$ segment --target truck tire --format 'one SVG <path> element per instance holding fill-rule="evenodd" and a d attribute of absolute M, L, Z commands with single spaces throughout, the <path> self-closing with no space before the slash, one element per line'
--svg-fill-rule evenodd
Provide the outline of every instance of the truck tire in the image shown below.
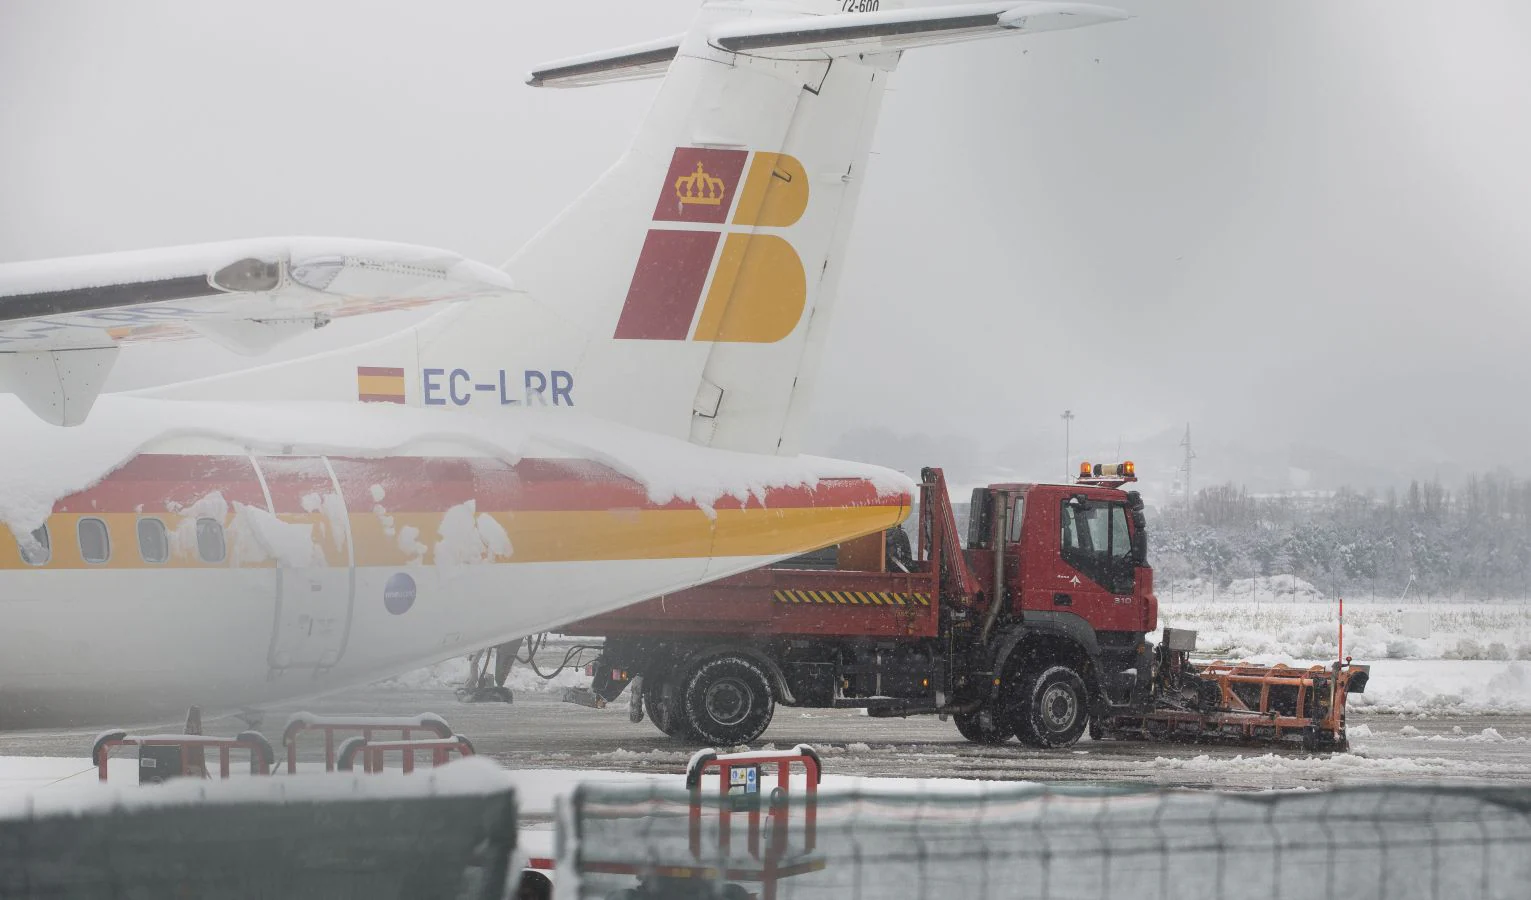
<path fill-rule="evenodd" d="M 688 736 L 677 706 L 675 689 L 670 678 L 645 679 L 642 701 L 645 712 L 656 727 L 667 736 L 683 738 Z"/>
<path fill-rule="evenodd" d="M 1066 748 L 1076 743 L 1088 727 L 1090 704 L 1089 692 L 1082 677 L 1070 665 L 1054 664 L 1023 673 L 1014 696 L 1009 718 L 1020 741 L 1026 745 L 1046 749 Z"/>
<path fill-rule="evenodd" d="M 698 740 L 716 747 L 735 746 L 755 740 L 769 726 L 774 710 L 774 699 L 769 680 L 763 670 L 751 660 L 738 655 L 721 655 L 701 661 L 687 676 L 679 698 L 685 724 Z"/>
<path fill-rule="evenodd" d="M 1013 730 L 1003 721 L 1003 717 L 988 709 L 984 709 L 973 713 L 956 714 L 953 718 L 958 730 L 965 739 L 975 744 L 996 745 L 1005 743 L 1014 735 Z"/>

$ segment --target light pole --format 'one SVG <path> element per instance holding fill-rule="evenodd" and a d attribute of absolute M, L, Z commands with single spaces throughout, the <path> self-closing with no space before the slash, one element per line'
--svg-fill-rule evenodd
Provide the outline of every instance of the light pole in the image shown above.
<path fill-rule="evenodd" d="M 1070 428 L 1071 422 L 1075 417 L 1071 410 L 1065 410 L 1060 417 L 1064 422 L 1065 426 L 1065 483 L 1072 474 L 1071 461 Z"/>

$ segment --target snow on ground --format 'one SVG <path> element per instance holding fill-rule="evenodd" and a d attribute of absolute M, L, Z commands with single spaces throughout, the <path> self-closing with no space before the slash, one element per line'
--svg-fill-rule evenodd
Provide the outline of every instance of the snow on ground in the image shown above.
<path fill-rule="evenodd" d="M 516 663 L 505 683 L 515 694 L 530 693 L 561 693 L 569 688 L 588 687 L 593 679 L 585 673 L 583 662 L 593 658 L 594 654 L 586 652 L 580 663 L 565 668 L 551 679 L 543 679 L 524 663 Z M 457 688 L 466 683 L 470 672 L 468 657 L 460 657 L 408 672 L 379 682 L 379 686 L 407 689 Z M 561 648 L 557 654 L 549 652 L 539 655 L 536 662 L 550 673 L 563 654 Z M 615 705 L 626 705 L 626 692 Z"/>
<path fill-rule="evenodd" d="M 1251 580 L 1239 581 L 1216 593 L 1202 593 L 1200 586 L 1160 592 L 1160 625 L 1197 629 L 1199 652 L 1222 657 L 1272 662 L 1292 659 L 1333 660 L 1338 650 L 1338 604 L 1296 578 L 1297 593 L 1290 593 L 1290 575 L 1257 580 L 1255 593 L 1250 593 Z M 1345 606 L 1345 653 L 1359 662 L 1392 659 L 1531 660 L 1531 605 L 1519 600 L 1499 602 L 1406 602 L 1347 599 Z"/>
<path fill-rule="evenodd" d="M 1345 601 L 1344 653 L 1356 662 L 1372 665 L 1371 679 L 1364 694 L 1350 696 L 1351 710 L 1412 715 L 1512 712 L 1531 710 L 1531 604 L 1516 600 L 1496 602 L 1378 601 L 1366 599 Z M 1237 581 L 1218 591 L 1199 583 L 1160 592 L 1160 625 L 1198 630 L 1198 657 L 1307 665 L 1332 661 L 1339 651 L 1338 603 L 1299 578 L 1277 576 Z"/>
<path fill-rule="evenodd" d="M 90 784 L 98 779 L 98 771 L 88 758 L 50 757 L 0 757 L 0 795 L 29 791 L 65 784 Z M 137 777 L 137 758 L 113 758 L 109 762 L 109 775 L 116 781 L 135 781 Z"/>
<path fill-rule="evenodd" d="M 1205 754 L 1192 757 L 1158 757 L 1154 764 L 1156 768 L 1187 772 L 1202 772 L 1224 776 L 1233 772 L 1279 775 L 1331 775 L 1340 770 L 1367 779 L 1383 779 L 1394 776 L 1405 776 L 1411 778 L 1429 778 L 1452 774 L 1455 764 L 1446 759 L 1418 757 L 1367 757 L 1360 747 L 1356 752 L 1321 756 L 1295 756 L 1271 753 L 1218 757 Z"/>
<path fill-rule="evenodd" d="M 1350 696 L 1350 710 L 1367 713 L 1421 716 L 1522 712 L 1531 709 L 1531 663 L 1517 661 L 1506 662 L 1433 660 L 1383 660 L 1371 662 L 1372 674 L 1364 694 Z"/>

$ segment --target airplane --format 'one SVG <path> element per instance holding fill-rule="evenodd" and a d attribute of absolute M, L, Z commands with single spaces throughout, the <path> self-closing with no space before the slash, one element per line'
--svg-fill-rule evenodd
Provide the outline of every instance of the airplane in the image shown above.
<path fill-rule="evenodd" d="M 191 706 L 242 711 L 364 683 L 896 525 L 909 513 L 913 483 L 891 469 L 801 455 L 805 405 L 814 390 L 884 86 L 905 49 L 1065 29 L 1126 18 L 1116 10 L 1079 3 L 1010 1 L 881 10 L 878 0 L 707 0 L 685 34 L 537 67 L 527 83 L 547 90 L 662 77 L 657 95 L 632 144 L 606 174 L 500 268 L 427 247 L 325 238 L 269 238 L 0 266 L 0 385 L 8 434 L 0 454 L 0 514 L 16 539 L 0 542 L 0 729 L 165 720 Z M 121 344 L 206 338 L 251 354 L 342 316 L 440 303 L 432 316 L 381 339 L 284 362 L 122 394 L 100 393 Z"/>

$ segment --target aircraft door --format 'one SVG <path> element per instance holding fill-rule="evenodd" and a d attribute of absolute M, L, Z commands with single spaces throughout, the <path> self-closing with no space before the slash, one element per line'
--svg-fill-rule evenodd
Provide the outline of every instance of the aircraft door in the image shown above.
<path fill-rule="evenodd" d="M 264 541 L 276 559 L 278 570 L 278 592 L 267 662 L 274 674 L 290 669 L 323 670 L 335 666 L 344 652 L 350 630 L 354 592 L 354 550 L 347 509 L 332 467 L 324 457 L 265 457 L 256 459 L 275 516 L 263 523 L 273 534 Z"/>

